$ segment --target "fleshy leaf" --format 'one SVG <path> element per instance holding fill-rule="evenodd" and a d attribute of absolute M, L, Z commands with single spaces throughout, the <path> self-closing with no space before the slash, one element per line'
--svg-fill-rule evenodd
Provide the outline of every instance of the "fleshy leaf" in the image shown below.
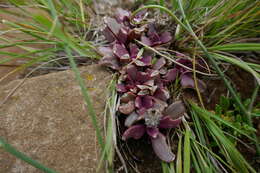
<path fill-rule="evenodd" d="M 134 125 L 132 126 L 125 131 L 122 137 L 123 140 L 126 140 L 130 138 L 139 139 L 144 135 L 146 127 L 144 126 L 146 125 Z"/>
<path fill-rule="evenodd" d="M 140 109 L 145 108 L 143 109 L 148 109 L 152 107 L 154 103 L 153 101 L 153 97 L 148 95 L 144 95 L 146 96 L 137 96 L 135 102 L 135 106 Z"/>
<path fill-rule="evenodd" d="M 122 103 L 119 107 L 119 111 L 122 113 L 127 115 L 131 113 L 135 110 L 135 102 L 134 101 L 130 101 L 127 103 Z"/>
<path fill-rule="evenodd" d="M 170 147 L 167 145 L 165 136 L 163 134 L 159 133 L 158 134 L 156 138 L 151 138 L 152 146 L 155 153 L 160 159 L 166 162 L 170 162 L 174 160 L 175 158 L 175 156 L 171 151 Z"/>
<path fill-rule="evenodd" d="M 108 41 L 112 42 L 111 41 L 110 39 L 114 37 L 115 38 L 117 38 L 119 31 L 122 27 L 122 25 L 117 22 L 114 18 L 106 17 L 104 18 L 104 22 L 107 26 L 103 31 L 103 33 L 108 40 Z M 108 35 L 108 39 L 107 37 Z"/>
<path fill-rule="evenodd" d="M 174 69 L 170 69 L 166 74 L 164 77 L 168 82 L 171 82 L 175 80 L 177 76 L 178 72 L 178 71 L 175 67 Z"/>
<path fill-rule="evenodd" d="M 172 118 L 173 119 L 177 119 L 184 115 L 184 114 L 186 111 L 185 107 L 182 101 L 177 101 L 173 103 L 166 108 L 163 113 L 166 116 L 168 116 Z"/>
<path fill-rule="evenodd" d="M 99 62 L 99 64 L 104 66 L 109 67 L 115 70 L 119 70 L 120 68 L 120 66 L 117 58 L 113 56 L 104 56 Z"/>
<path fill-rule="evenodd" d="M 127 90 L 124 84 L 117 84 L 116 89 L 118 92 L 123 93 L 127 92 Z"/>
<path fill-rule="evenodd" d="M 171 41 L 172 37 L 170 32 L 165 32 L 161 34 L 160 39 L 163 44 L 167 43 Z"/>
<path fill-rule="evenodd" d="M 119 41 L 123 44 L 125 44 L 127 42 L 128 36 L 128 32 L 127 28 L 121 28 L 118 33 L 118 36 L 117 37 Z"/>
<path fill-rule="evenodd" d="M 153 66 L 153 69 L 156 70 L 158 70 L 162 68 L 166 63 L 166 62 L 165 58 L 160 58 L 160 60 L 159 58 Z"/>
<path fill-rule="evenodd" d="M 159 129 L 156 127 L 147 127 L 146 130 L 147 133 L 150 137 L 155 138 L 157 137 L 159 133 Z"/>
<path fill-rule="evenodd" d="M 127 50 L 123 45 L 119 44 L 114 44 L 113 48 L 113 52 L 116 56 L 122 60 L 130 60 L 130 56 Z"/>
<path fill-rule="evenodd" d="M 120 99 L 121 103 L 126 103 L 130 101 L 135 100 L 136 95 L 131 92 L 126 92 L 128 93 L 124 93 L 121 97 Z"/>
<path fill-rule="evenodd" d="M 139 120 L 139 115 L 135 112 L 133 112 L 129 115 L 128 115 L 124 123 L 125 126 L 128 127 L 132 126 L 133 124 Z"/>
<path fill-rule="evenodd" d="M 182 118 L 174 119 L 174 120 L 169 116 L 164 116 L 160 121 L 159 128 L 174 128 L 176 127 L 182 122 Z"/>
<path fill-rule="evenodd" d="M 190 88 L 195 89 L 195 82 L 193 78 L 192 73 L 184 73 L 181 77 L 181 84 L 183 88 Z M 206 84 L 202 81 L 198 79 L 197 80 L 198 84 L 198 88 L 200 92 L 204 92 L 206 88 Z"/>
<path fill-rule="evenodd" d="M 138 72 L 136 66 L 132 65 L 128 65 L 126 68 L 126 71 L 130 79 L 134 81 L 137 79 L 137 74 Z"/>
<path fill-rule="evenodd" d="M 138 46 L 136 44 L 132 44 L 132 42 L 129 46 L 131 58 L 134 59 L 137 57 L 139 50 Z"/>
<path fill-rule="evenodd" d="M 154 94 L 154 97 L 163 101 L 167 101 L 170 97 L 169 91 L 165 88 L 157 88 L 157 89 Z"/>
<path fill-rule="evenodd" d="M 153 45 L 152 44 L 152 41 L 147 37 L 146 36 L 142 36 L 141 38 L 141 42 L 146 45 L 149 46 Z"/>

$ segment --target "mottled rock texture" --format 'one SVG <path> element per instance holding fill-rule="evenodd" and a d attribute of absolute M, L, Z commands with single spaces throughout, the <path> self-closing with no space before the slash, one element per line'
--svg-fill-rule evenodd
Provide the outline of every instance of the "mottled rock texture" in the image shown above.
<path fill-rule="evenodd" d="M 98 163 L 99 153 L 97 139 L 81 93 L 80 88 L 75 80 L 73 71 L 64 71 L 45 75 L 28 79 L 8 100 L 5 104 L 0 107 L 0 135 L 16 148 L 49 167 L 54 169 L 58 172 L 65 173 L 87 173 L 96 172 L 96 168 Z M 102 127 L 103 119 L 102 114 L 104 110 L 106 93 L 106 87 L 111 79 L 111 75 L 98 65 L 93 65 L 81 68 L 81 75 L 85 81 L 94 105 L 97 115 L 98 121 Z M 0 149 L 0 173 L 40 173 L 40 171 L 7 153 Z M 0 101 L 2 101 L 8 94 L 21 80 L 16 80 L 0 87 Z"/>

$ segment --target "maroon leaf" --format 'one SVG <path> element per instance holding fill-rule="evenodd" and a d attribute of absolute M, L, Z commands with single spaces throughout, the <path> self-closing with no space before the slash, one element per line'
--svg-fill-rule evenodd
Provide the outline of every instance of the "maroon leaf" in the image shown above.
<path fill-rule="evenodd" d="M 119 70 L 120 68 L 120 66 L 117 58 L 113 56 L 104 56 L 99 62 L 99 64 L 104 66 L 109 67 L 115 70 Z"/>
<path fill-rule="evenodd" d="M 174 128 L 176 127 L 182 122 L 182 118 L 174 119 L 174 120 L 169 116 L 164 116 L 160 121 L 159 128 Z"/>
<path fill-rule="evenodd" d="M 173 119 L 177 119 L 184 115 L 184 114 L 186 111 L 185 107 L 182 101 L 177 101 L 173 103 L 166 108 L 163 113 L 166 116 L 168 116 L 172 118 Z"/>
<path fill-rule="evenodd" d="M 109 28 L 109 27 L 106 26 L 102 31 L 102 33 L 105 37 L 107 41 L 111 43 L 116 40 L 116 37 Z"/>
<path fill-rule="evenodd" d="M 114 44 L 113 48 L 113 52 L 116 56 L 122 60 L 130 60 L 130 56 L 127 50 L 123 45 L 119 44 Z"/>
<path fill-rule="evenodd" d="M 118 33 L 117 37 L 119 41 L 123 44 L 125 44 L 127 42 L 128 36 L 128 30 L 125 28 L 121 28 Z"/>
<path fill-rule="evenodd" d="M 126 69 L 126 71 L 130 79 L 135 81 L 137 78 L 137 74 L 138 72 L 136 66 L 132 65 L 128 65 Z"/>
<path fill-rule="evenodd" d="M 177 76 L 178 72 L 178 71 L 175 67 L 174 69 L 170 69 L 164 77 L 168 82 L 171 82 L 175 80 Z"/>
<path fill-rule="evenodd" d="M 159 129 L 156 127 L 147 127 L 146 130 L 147 133 L 150 137 L 155 138 L 157 137 L 159 133 Z"/>
<path fill-rule="evenodd" d="M 124 84 L 117 84 L 116 88 L 118 92 L 123 93 L 127 92 L 127 90 Z"/>
<path fill-rule="evenodd" d="M 158 70 L 162 68 L 166 63 L 166 62 L 165 58 L 160 58 L 160 60 L 159 58 L 153 66 L 153 69 L 156 70 Z"/>
<path fill-rule="evenodd" d="M 119 111 L 122 113 L 127 115 L 131 113 L 135 110 L 135 102 L 134 101 L 130 101 L 127 103 L 122 103 L 119 107 Z"/>
<path fill-rule="evenodd" d="M 153 101 L 153 97 L 148 95 L 144 95 L 146 96 L 137 96 L 135 102 L 135 106 L 140 109 L 148 109 L 152 107 L 153 107 L 154 102 Z"/>
<path fill-rule="evenodd" d="M 131 92 L 126 92 L 128 93 L 124 93 L 121 97 L 120 99 L 121 103 L 126 103 L 130 101 L 135 100 L 136 95 Z"/>
<path fill-rule="evenodd" d="M 138 46 L 135 44 L 131 43 L 129 46 L 131 58 L 134 59 L 137 57 L 139 50 Z"/>
<path fill-rule="evenodd" d="M 122 137 L 123 140 L 126 140 L 130 138 L 139 139 L 144 135 L 146 127 L 145 129 L 145 125 L 134 125 L 132 126 L 125 131 Z"/>
<path fill-rule="evenodd" d="M 104 21 L 107 26 L 103 31 L 103 33 L 108 41 L 113 42 L 111 41 L 112 39 L 113 38 L 117 38 L 119 32 L 122 27 L 122 25 L 117 22 L 114 18 L 106 17 L 105 16 Z"/>
<path fill-rule="evenodd" d="M 133 112 L 129 115 L 128 115 L 124 123 L 124 124 L 126 127 L 130 127 L 131 126 L 139 120 L 139 115 L 135 112 Z"/>
<path fill-rule="evenodd" d="M 154 94 L 154 97 L 163 101 L 167 101 L 170 97 L 169 91 L 165 88 L 157 88 L 157 89 Z"/>
<path fill-rule="evenodd" d="M 170 32 L 165 32 L 161 34 L 160 39 L 163 44 L 167 43 L 171 41 L 172 37 Z"/>
<path fill-rule="evenodd" d="M 195 82 L 193 78 L 192 73 L 184 73 L 181 77 L 181 84 L 183 88 L 190 88 L 195 89 Z M 197 79 L 198 84 L 198 88 L 200 92 L 204 92 L 206 88 L 206 84 L 201 80 Z"/>
<path fill-rule="evenodd" d="M 152 146 L 155 153 L 160 159 L 166 162 L 170 162 L 174 160 L 175 158 L 175 156 L 171 151 L 170 147 L 167 145 L 165 136 L 163 134 L 159 133 L 158 132 L 157 138 L 151 138 Z"/>
<path fill-rule="evenodd" d="M 152 42 L 148 37 L 144 36 L 141 37 L 141 42 L 146 45 L 148 46 L 152 46 Z"/>

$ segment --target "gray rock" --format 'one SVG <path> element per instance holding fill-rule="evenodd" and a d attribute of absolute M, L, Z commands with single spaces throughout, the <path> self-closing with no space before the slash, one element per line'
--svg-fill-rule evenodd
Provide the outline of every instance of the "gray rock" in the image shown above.
<path fill-rule="evenodd" d="M 0 109 L 0 135 L 16 148 L 36 160 L 58 172 L 67 173 L 87 173 L 96 172 L 96 168 L 99 160 L 99 146 L 97 142 L 97 138 L 81 94 L 80 88 L 75 80 L 73 71 L 64 71 L 45 75 L 28 79 L 8 100 Z M 104 110 L 105 102 L 105 97 L 106 87 L 111 79 L 111 75 L 107 71 L 96 65 L 81 68 L 81 74 L 85 81 L 94 105 L 98 121 L 102 128 L 102 114 Z M 33 167 L 0 149 L 0 173 L 36 173 L 41 172 Z M 16 80 L 0 87 L 0 101 L 2 101 L 8 94 L 21 80 Z"/>

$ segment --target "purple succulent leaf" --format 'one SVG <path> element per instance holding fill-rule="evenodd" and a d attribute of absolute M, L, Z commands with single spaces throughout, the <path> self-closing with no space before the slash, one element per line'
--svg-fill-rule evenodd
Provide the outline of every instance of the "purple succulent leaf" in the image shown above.
<path fill-rule="evenodd" d="M 147 89 L 142 89 L 144 90 L 140 90 L 137 95 L 139 96 L 143 96 L 151 94 L 149 93 L 151 92 Z M 139 84 L 139 86 L 140 86 L 140 85 Z"/>
<path fill-rule="evenodd" d="M 165 79 L 169 82 L 171 82 L 175 80 L 178 74 L 178 69 L 175 68 L 173 69 L 168 70 L 167 74 L 164 76 L 164 80 Z"/>
<path fill-rule="evenodd" d="M 160 121 L 159 128 L 174 128 L 176 127 L 182 122 L 182 118 L 181 117 L 177 119 L 174 119 L 174 120 L 169 116 L 164 116 Z"/>
<path fill-rule="evenodd" d="M 121 60 L 130 60 L 130 56 L 127 50 L 124 45 L 118 44 L 114 44 L 113 49 L 113 53 Z"/>
<path fill-rule="evenodd" d="M 163 101 L 167 101 L 170 97 L 169 91 L 165 88 L 157 88 L 157 89 L 154 94 L 154 97 Z"/>
<path fill-rule="evenodd" d="M 146 55 L 144 54 L 143 58 L 140 60 L 147 66 L 151 65 L 152 61 L 152 56 L 148 55 Z"/>
<path fill-rule="evenodd" d="M 157 138 L 157 137 L 159 133 L 159 129 L 156 127 L 147 127 L 146 129 L 146 133 L 152 138 Z"/>
<path fill-rule="evenodd" d="M 141 38 L 141 42 L 146 45 L 148 46 L 152 46 L 153 44 L 151 40 L 147 37 L 146 36 L 142 36 Z"/>
<path fill-rule="evenodd" d="M 119 93 L 123 93 L 127 92 L 126 86 L 123 84 L 117 84 L 116 89 Z"/>
<path fill-rule="evenodd" d="M 172 39 L 171 33 L 169 32 L 165 32 L 161 34 L 160 39 L 163 45 L 164 44 L 165 44 L 171 41 Z"/>
<path fill-rule="evenodd" d="M 117 58 L 113 56 L 104 56 L 99 62 L 99 64 L 104 66 L 109 67 L 115 70 L 119 70 L 120 69 L 120 65 Z"/>
<path fill-rule="evenodd" d="M 154 99 L 154 103 L 155 101 L 154 106 L 153 108 L 159 111 L 159 112 L 163 112 L 164 109 L 168 106 L 167 102 L 157 99 Z"/>
<path fill-rule="evenodd" d="M 148 95 L 144 96 L 142 98 L 142 103 L 143 107 L 145 107 L 147 109 L 152 108 L 154 104 L 153 97 Z"/>
<path fill-rule="evenodd" d="M 127 115 L 131 113 L 135 110 L 135 102 L 134 101 L 130 101 L 127 103 L 122 103 L 119 107 L 119 111 L 122 113 Z"/>
<path fill-rule="evenodd" d="M 145 125 L 134 125 L 132 126 L 126 130 L 122 136 L 122 139 L 125 140 L 130 139 L 128 138 L 140 139 L 144 134 L 146 129 Z"/>
<path fill-rule="evenodd" d="M 136 67 L 137 66 L 132 65 L 128 65 L 126 68 L 126 71 L 130 79 L 134 81 L 137 79 L 137 75 L 138 71 Z"/>
<path fill-rule="evenodd" d="M 195 82 L 193 78 L 192 73 L 188 73 L 190 72 L 186 73 L 183 73 L 181 76 L 181 84 L 183 88 L 188 88 L 195 89 Z M 206 88 L 206 84 L 201 80 L 197 79 L 198 84 L 198 88 L 200 92 L 204 92 Z"/>
<path fill-rule="evenodd" d="M 102 33 L 105 37 L 107 41 L 111 43 L 116 40 L 116 37 L 109 28 L 107 25 L 101 32 L 102 32 Z"/>
<path fill-rule="evenodd" d="M 139 50 L 138 46 L 136 44 L 130 43 L 129 47 L 130 51 L 130 56 L 133 60 L 134 59 L 137 57 Z"/>
<path fill-rule="evenodd" d="M 151 79 L 151 75 L 150 77 L 149 73 L 143 72 L 137 72 L 137 81 L 141 83 L 141 84 L 146 82 L 147 81 Z"/>
<path fill-rule="evenodd" d="M 123 44 L 125 44 L 127 42 L 128 36 L 128 30 L 125 28 L 121 28 L 118 33 L 118 37 L 117 35 L 118 41 L 119 41 Z"/>
<path fill-rule="evenodd" d="M 147 81 L 143 84 L 151 87 L 155 86 L 154 85 L 154 80 L 152 79 Z"/>
<path fill-rule="evenodd" d="M 139 109 L 138 108 L 137 112 L 139 115 L 143 117 L 147 111 L 147 109 L 143 107 Z"/>
<path fill-rule="evenodd" d="M 177 101 L 173 103 L 166 108 L 163 113 L 165 116 L 169 116 L 170 117 L 174 120 L 179 118 L 184 115 L 184 114 L 186 111 L 186 110 L 185 106 L 182 101 Z"/>
<path fill-rule="evenodd" d="M 135 107 L 139 109 L 148 109 L 152 107 L 153 107 L 154 103 L 153 101 L 153 97 L 148 95 L 144 95 L 146 96 L 137 96 L 135 102 Z"/>
<path fill-rule="evenodd" d="M 105 16 L 104 21 L 107 27 L 103 30 L 103 33 L 108 40 L 108 41 L 112 42 L 111 41 L 110 39 L 114 37 L 115 38 L 117 38 L 119 32 L 122 27 L 122 25 L 117 22 L 114 18 L 106 17 Z"/>
<path fill-rule="evenodd" d="M 104 56 L 100 61 L 99 64 L 109 67 L 115 70 L 119 70 L 120 68 L 120 66 L 118 60 L 114 55 L 111 48 L 109 47 L 99 47 L 98 49 L 100 53 Z"/>
<path fill-rule="evenodd" d="M 160 60 L 159 58 L 153 66 L 153 69 L 156 70 L 158 70 L 162 68 L 166 63 L 166 62 L 165 58 L 160 58 Z"/>
<path fill-rule="evenodd" d="M 130 101 L 135 100 L 136 96 L 135 94 L 131 92 L 126 92 L 128 93 L 124 93 L 120 98 L 120 102 L 123 103 L 128 103 Z"/>
<path fill-rule="evenodd" d="M 131 15 L 129 11 L 121 9 L 122 8 L 118 8 L 116 11 L 116 15 L 115 16 L 118 22 L 121 23 L 126 22 L 124 21 L 129 21 Z"/>
<path fill-rule="evenodd" d="M 126 127 L 130 127 L 131 126 L 139 120 L 140 120 L 139 117 L 139 116 L 135 111 L 133 112 L 129 115 L 127 117 L 124 123 L 124 124 Z"/>
<path fill-rule="evenodd" d="M 165 136 L 163 134 L 159 133 L 158 134 L 156 138 L 151 138 L 152 146 L 155 153 L 160 159 L 166 162 L 170 162 L 174 160 L 175 158 L 175 156 L 171 151 L 170 147 L 167 145 Z"/>

